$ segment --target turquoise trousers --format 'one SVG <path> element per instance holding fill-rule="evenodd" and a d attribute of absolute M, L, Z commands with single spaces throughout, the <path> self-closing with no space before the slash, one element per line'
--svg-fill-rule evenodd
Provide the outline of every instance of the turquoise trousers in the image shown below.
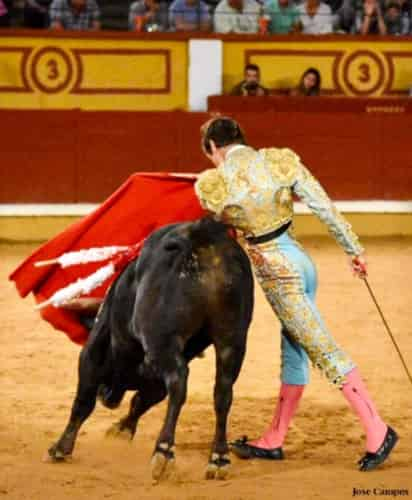
<path fill-rule="evenodd" d="M 317 288 L 317 275 L 315 265 L 309 256 L 295 239 L 286 232 L 277 238 L 266 243 L 253 245 L 247 244 L 246 249 L 252 261 L 257 278 L 264 291 L 266 297 L 281 322 L 281 381 L 288 384 L 303 385 L 309 383 L 309 367 L 308 359 L 325 374 L 331 382 L 341 387 L 345 382 L 345 377 L 355 366 L 350 358 L 336 343 L 326 327 L 316 306 L 315 299 Z"/>

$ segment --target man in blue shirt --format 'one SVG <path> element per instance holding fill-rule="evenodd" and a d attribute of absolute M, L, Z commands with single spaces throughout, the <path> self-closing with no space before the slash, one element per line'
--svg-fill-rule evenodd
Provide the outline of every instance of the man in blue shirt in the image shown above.
<path fill-rule="evenodd" d="M 173 26 L 176 31 L 209 31 L 211 26 L 211 20 L 208 7 L 202 0 L 174 0 L 169 9 L 170 24 Z"/>
<path fill-rule="evenodd" d="M 62 29 L 83 31 L 90 30 L 100 30 L 100 12 L 97 4 L 95 0 L 54 0 L 50 6 L 50 27 L 54 29 Z"/>

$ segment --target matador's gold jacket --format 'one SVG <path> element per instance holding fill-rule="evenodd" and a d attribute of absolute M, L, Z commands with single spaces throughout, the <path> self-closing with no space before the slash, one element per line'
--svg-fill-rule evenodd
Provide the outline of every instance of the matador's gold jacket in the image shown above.
<path fill-rule="evenodd" d="M 219 167 L 204 171 L 199 177 L 195 185 L 195 190 L 202 207 L 216 214 L 217 218 L 241 230 L 245 236 L 259 236 L 275 230 L 293 219 L 293 194 L 295 194 L 327 225 L 330 232 L 347 253 L 351 255 L 359 255 L 364 251 L 350 225 L 337 210 L 319 183 L 301 162 L 299 156 L 289 149 L 269 148 L 256 151 L 250 147 L 237 145 L 227 153 L 225 161 Z"/>

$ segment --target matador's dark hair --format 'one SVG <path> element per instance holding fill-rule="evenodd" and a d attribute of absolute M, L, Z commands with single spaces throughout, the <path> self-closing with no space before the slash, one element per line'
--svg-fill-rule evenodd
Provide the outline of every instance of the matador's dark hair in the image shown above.
<path fill-rule="evenodd" d="M 202 145 L 203 150 L 209 154 L 211 153 L 210 140 L 213 140 L 217 148 L 227 146 L 231 144 L 246 144 L 246 142 L 244 134 L 238 123 L 234 119 L 227 117 L 218 117 L 208 121 L 201 127 Z"/>

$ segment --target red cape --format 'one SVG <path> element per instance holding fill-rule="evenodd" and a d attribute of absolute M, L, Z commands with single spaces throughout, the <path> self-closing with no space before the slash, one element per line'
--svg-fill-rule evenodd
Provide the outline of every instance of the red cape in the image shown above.
<path fill-rule="evenodd" d="M 137 243 L 159 227 L 170 223 L 197 219 L 205 214 L 198 201 L 193 188 L 196 177 L 181 177 L 177 175 L 136 173 L 131 177 L 97 209 L 40 247 L 14 270 L 9 279 L 15 282 L 18 291 L 23 298 L 32 292 L 37 302 L 42 302 L 51 296 L 54 292 L 81 277 L 89 275 L 102 265 L 102 263 L 89 264 L 70 267 L 65 269 L 55 266 L 36 268 L 34 262 L 56 258 L 66 252 L 95 247 L 113 245 L 129 245 Z M 41 316 L 58 330 L 65 332 L 72 341 L 82 344 L 87 340 L 88 330 L 79 322 L 77 313 L 49 306 L 41 311 Z M 92 292 L 91 296 L 102 297 L 115 276 L 102 286 Z"/>

